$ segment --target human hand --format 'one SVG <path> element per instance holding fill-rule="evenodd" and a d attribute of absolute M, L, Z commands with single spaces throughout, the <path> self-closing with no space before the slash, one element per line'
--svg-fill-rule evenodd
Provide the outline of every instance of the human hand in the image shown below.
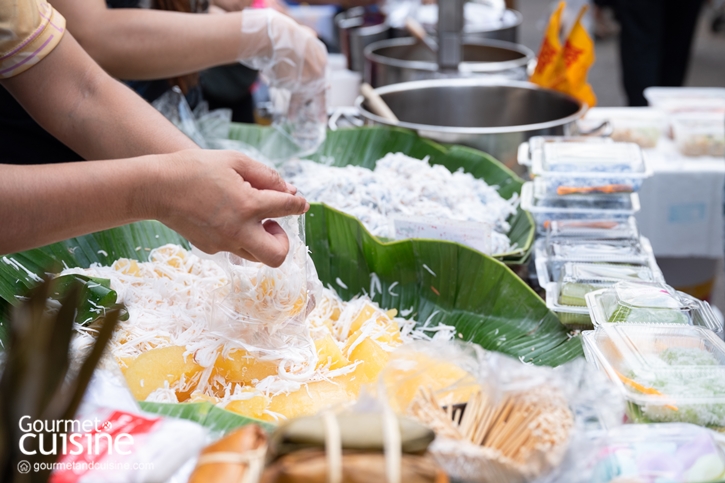
<path fill-rule="evenodd" d="M 238 58 L 240 62 L 261 72 L 267 79 L 271 87 L 286 89 L 292 92 L 309 91 L 311 97 L 325 89 L 325 71 L 327 63 L 327 55 L 326 48 L 311 29 L 300 25 L 290 18 L 276 11 L 269 9 L 246 9 L 242 15 L 242 27 L 243 41 Z"/>
<path fill-rule="evenodd" d="M 276 171 L 238 152 L 222 151 L 188 150 L 170 155 L 159 156 L 158 181 L 151 185 L 152 193 L 145 199 L 149 217 L 157 219 L 180 233 L 201 250 L 211 254 L 221 251 L 228 251 L 248 260 L 261 262 L 273 267 L 281 265 L 289 250 L 289 242 L 283 229 L 270 218 L 304 214 L 310 207 L 304 198 L 295 195 L 296 189 L 284 181 Z"/>

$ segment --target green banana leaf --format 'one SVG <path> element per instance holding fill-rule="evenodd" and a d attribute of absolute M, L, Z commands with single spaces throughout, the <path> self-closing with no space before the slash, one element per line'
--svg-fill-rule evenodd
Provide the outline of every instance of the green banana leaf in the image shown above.
<path fill-rule="evenodd" d="M 183 404 L 140 402 L 141 409 L 146 412 L 174 418 L 185 419 L 196 422 L 213 432 L 218 433 L 225 434 L 237 428 L 250 424 L 257 424 L 270 434 L 274 429 L 276 425 L 266 422 L 250 418 L 219 408 L 208 402 Z"/>
<path fill-rule="evenodd" d="M 401 152 L 419 159 L 429 156 L 431 164 L 443 165 L 451 171 L 462 169 L 490 185 L 497 185 L 502 198 L 509 199 L 515 194 L 520 194 L 523 181 L 517 175 L 486 153 L 462 146 L 445 147 L 432 141 L 421 138 L 414 131 L 378 126 L 330 131 L 324 144 L 309 159 L 319 162 L 330 162 L 334 166 L 354 165 L 374 169 L 377 160 L 392 152 Z M 294 149 L 289 140 L 273 128 L 233 123 L 229 135 L 230 139 L 243 142 L 270 160 L 285 159 L 294 154 Z M 508 264 L 522 264 L 528 259 L 534 237 L 534 224 L 531 215 L 520 208 L 509 220 L 511 228 L 507 234 L 516 248 L 507 253 L 493 255 Z"/>

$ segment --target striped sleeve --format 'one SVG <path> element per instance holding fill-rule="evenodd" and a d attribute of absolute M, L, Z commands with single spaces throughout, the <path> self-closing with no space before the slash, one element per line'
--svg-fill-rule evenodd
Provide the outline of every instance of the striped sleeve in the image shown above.
<path fill-rule="evenodd" d="M 39 62 L 57 46 L 65 31 L 65 19 L 51 6 L 44 0 L 0 0 L 0 79 L 13 77 L 20 74 Z"/>

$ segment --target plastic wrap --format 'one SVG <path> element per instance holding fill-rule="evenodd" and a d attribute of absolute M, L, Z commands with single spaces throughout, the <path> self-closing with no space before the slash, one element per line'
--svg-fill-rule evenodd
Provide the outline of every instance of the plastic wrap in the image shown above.
<path fill-rule="evenodd" d="M 607 375 L 616 385 L 627 401 L 627 415 L 635 422 L 687 422 L 705 426 L 725 427 L 725 343 L 713 332 L 702 327 L 666 325 L 649 326 L 626 324 L 600 326 L 596 330 L 583 333 L 585 355 L 588 361 Z"/>
<path fill-rule="evenodd" d="M 642 148 L 653 148 L 657 145 L 658 141 L 666 126 L 666 120 L 665 113 L 659 110 L 651 108 L 634 108 L 630 107 L 622 108 L 603 108 L 597 107 L 587 111 L 585 117 L 577 124 L 584 129 L 590 129 L 606 121 L 611 125 L 611 140 L 619 142 L 629 142 L 638 144 Z"/>
<path fill-rule="evenodd" d="M 222 336 L 232 344 L 241 347 L 248 352 L 258 354 L 265 359 L 282 360 L 291 365 L 290 372 L 296 372 L 293 367 L 298 366 L 314 372 L 314 365 L 308 363 L 316 357 L 315 348 L 305 320 L 321 296 L 321 286 L 305 244 L 304 216 L 291 216 L 276 220 L 285 231 L 289 240 L 289 253 L 280 267 L 273 268 L 257 262 L 250 262 L 227 252 L 222 252 L 211 256 L 227 273 L 229 283 L 215 290 L 209 322 L 209 328 Z"/>
<path fill-rule="evenodd" d="M 618 282 L 610 288 L 591 292 L 586 297 L 588 305 L 594 319 L 595 325 L 618 324 L 624 323 L 631 324 L 670 324 L 693 325 L 701 326 L 720 334 L 723 330 L 721 325 L 708 303 L 700 301 L 684 293 L 676 291 L 670 287 L 662 284 L 651 284 L 628 282 Z"/>
<path fill-rule="evenodd" d="M 677 148 L 684 156 L 710 156 L 722 158 L 725 154 L 725 113 L 680 113 L 672 116 L 671 120 L 673 136 Z"/>
<path fill-rule="evenodd" d="M 557 369 L 536 367 L 498 353 L 485 351 L 475 344 L 456 342 L 446 343 L 418 343 L 403 347 L 394 353 L 380 380 L 381 393 L 386 395 L 395 409 L 431 427 L 438 435 L 429 450 L 440 464 L 452 477 L 463 481 L 509 483 L 518 482 L 553 481 L 562 462 L 567 460 L 569 451 L 578 451 L 569 445 L 588 429 L 603 429 L 622 420 L 624 401 L 614 387 L 580 360 Z"/>
<path fill-rule="evenodd" d="M 275 111 L 275 122 L 282 132 L 287 134 L 300 148 L 299 156 L 313 153 L 325 139 L 327 118 L 326 99 L 326 73 L 327 55 L 326 48 L 311 29 L 299 25 L 289 17 L 270 9 L 248 9 L 243 12 L 241 30 L 244 36 L 238 57 L 239 61 L 251 68 L 259 70 L 270 86 L 270 93 Z"/>

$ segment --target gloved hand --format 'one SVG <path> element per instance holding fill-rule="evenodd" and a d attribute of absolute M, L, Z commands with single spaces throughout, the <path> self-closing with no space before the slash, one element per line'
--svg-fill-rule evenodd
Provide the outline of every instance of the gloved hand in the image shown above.
<path fill-rule="evenodd" d="M 316 93 L 324 90 L 327 59 L 326 48 L 311 29 L 298 24 L 292 19 L 271 9 L 245 9 L 242 15 L 242 25 L 243 43 L 237 60 L 249 67 L 260 71 L 271 87 L 289 90 L 293 93 L 307 92 Z"/>
<path fill-rule="evenodd" d="M 327 115 L 326 102 L 326 76 L 327 55 L 326 48 L 311 29 L 300 25 L 290 18 L 272 9 L 245 9 L 242 15 L 242 32 L 244 41 L 238 58 L 240 62 L 252 68 L 259 70 L 268 83 L 275 110 L 275 123 L 299 148 L 298 156 L 314 152 L 325 139 Z"/>

